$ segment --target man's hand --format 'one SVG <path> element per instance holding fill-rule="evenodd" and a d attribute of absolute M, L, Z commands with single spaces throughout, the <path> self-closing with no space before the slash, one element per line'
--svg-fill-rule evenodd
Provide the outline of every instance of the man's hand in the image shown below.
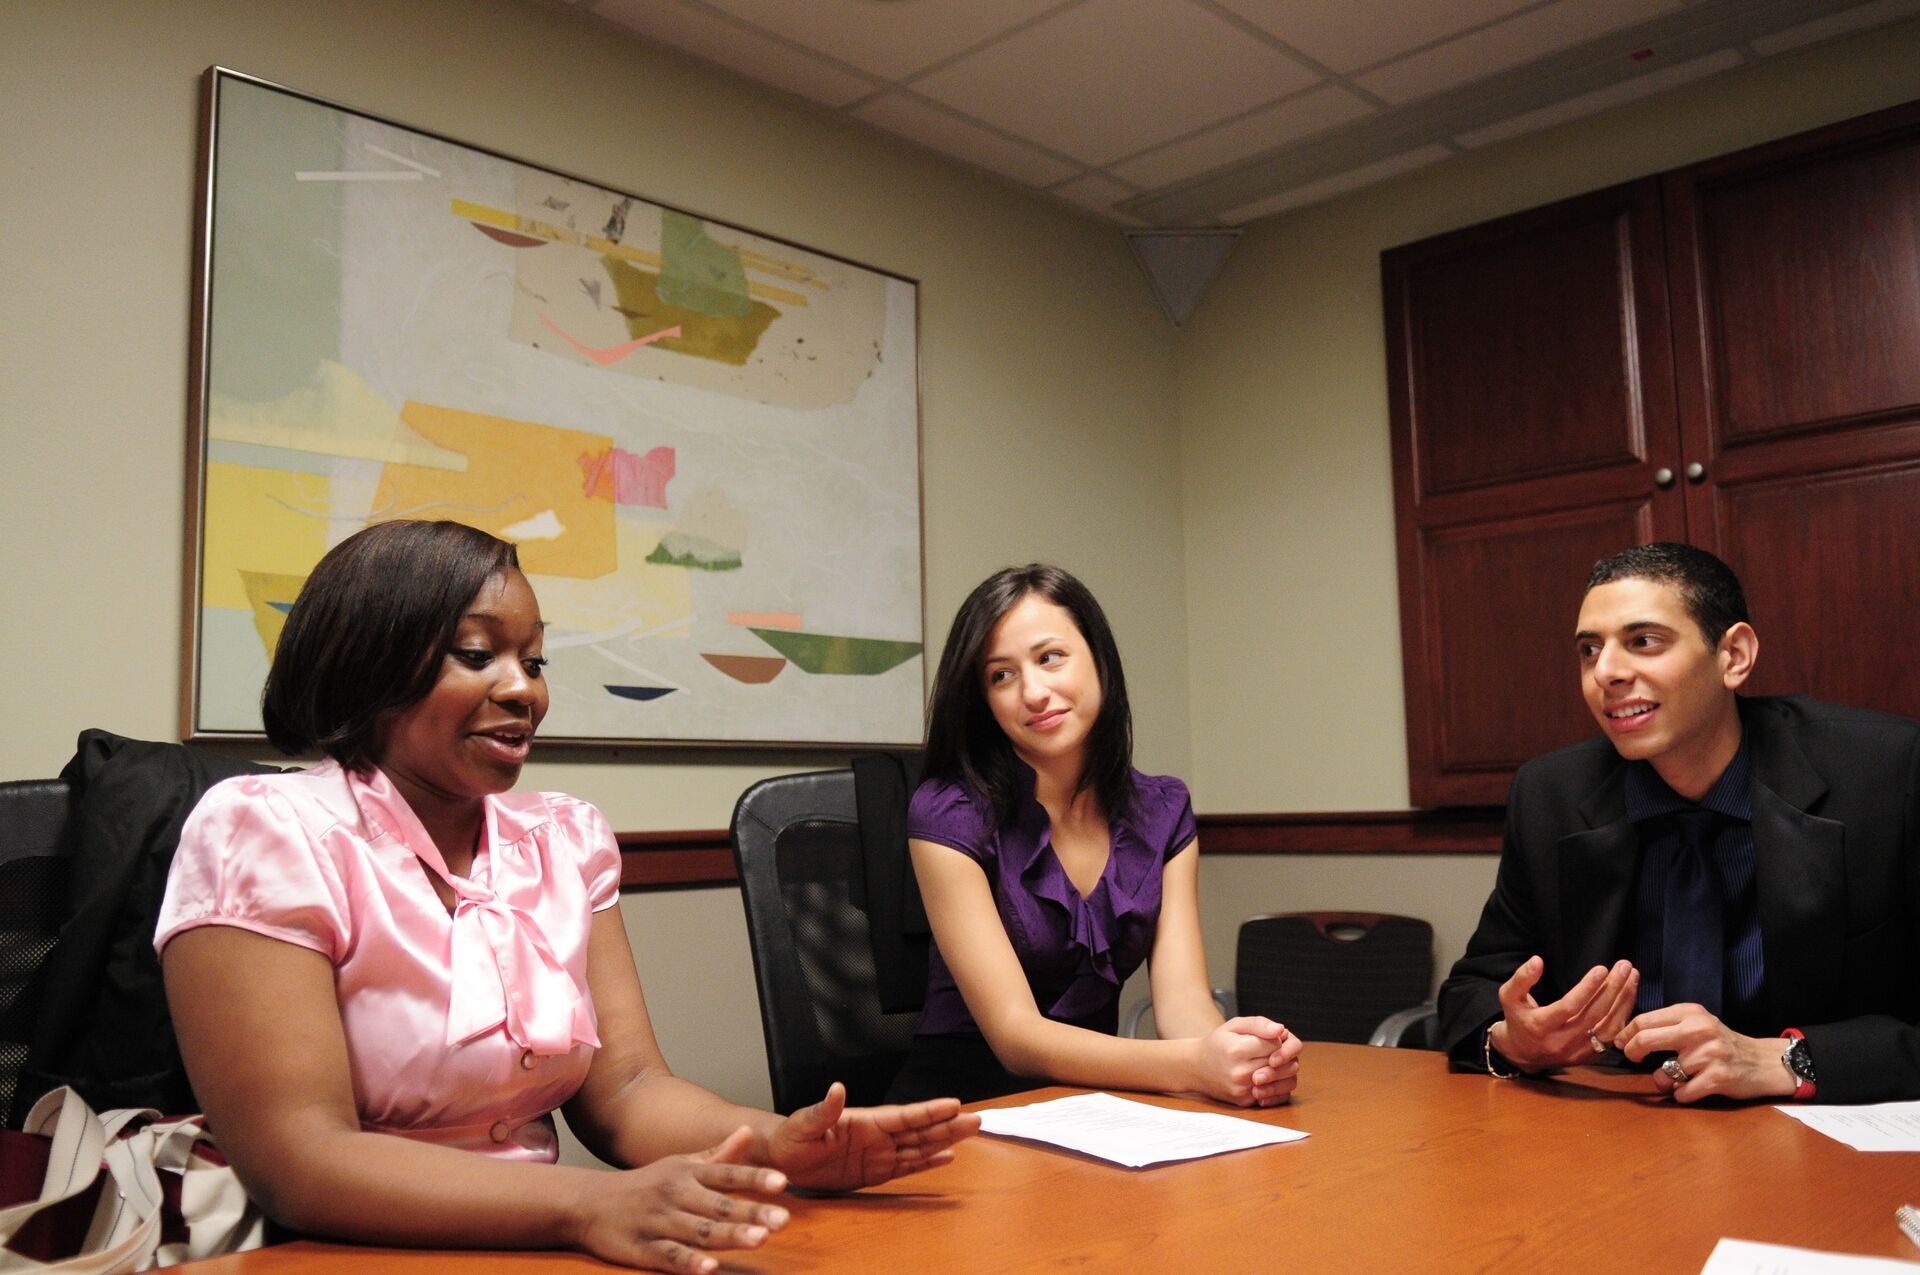
<path fill-rule="evenodd" d="M 1544 972 L 1544 960 L 1536 954 L 1528 958 L 1498 990 L 1504 1018 L 1492 1028 L 1492 1047 L 1522 1071 L 1535 1072 L 1592 1061 L 1598 1052 L 1594 1045 L 1612 1043 L 1632 1013 L 1639 980 L 1638 970 L 1624 958 L 1611 967 L 1595 966 L 1566 995 L 1543 1008 L 1530 994 Z"/>
<path fill-rule="evenodd" d="M 1787 1042 L 1778 1038 L 1753 1038 L 1735 1033 L 1699 1004 L 1685 1003 L 1648 1011 L 1625 1024 L 1615 1042 L 1636 1063 L 1659 1052 L 1673 1052 L 1686 1079 L 1682 1082 L 1661 1069 L 1652 1073 L 1656 1086 L 1679 1102 L 1690 1103 L 1715 1093 L 1728 1099 L 1791 1095 L 1797 1085 L 1782 1061 Z"/>

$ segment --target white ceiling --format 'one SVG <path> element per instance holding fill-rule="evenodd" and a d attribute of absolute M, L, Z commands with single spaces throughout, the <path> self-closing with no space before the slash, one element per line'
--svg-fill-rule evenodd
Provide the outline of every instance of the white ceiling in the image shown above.
<path fill-rule="evenodd" d="M 556 0 L 562 4 L 1122 224 L 1171 227 L 1233 226 L 1378 181 L 1463 152 L 1827 39 L 1920 13 L 1920 0 Z"/>

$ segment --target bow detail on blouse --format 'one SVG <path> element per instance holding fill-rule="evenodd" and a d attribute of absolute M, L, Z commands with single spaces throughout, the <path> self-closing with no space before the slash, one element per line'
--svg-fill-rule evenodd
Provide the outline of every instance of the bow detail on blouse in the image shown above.
<path fill-rule="evenodd" d="M 557 957 L 533 917 L 466 882 L 447 879 L 460 897 L 453 916 L 452 993 L 448 1022 L 448 1044 L 465 1043 L 503 1025 L 508 1039 L 538 1055 L 566 1055 L 577 1042 L 597 1047 L 599 1039 L 583 993 Z"/>
<path fill-rule="evenodd" d="M 362 810 L 393 835 L 456 894 L 457 901 L 452 915 L 451 982 L 447 1044 L 464 1044 L 499 1027 L 515 1045 L 539 1055 L 565 1055 L 577 1044 L 600 1046 L 589 995 L 560 960 L 533 915 L 497 897 L 491 888 L 451 873 L 432 838 L 385 774 L 375 767 L 368 776 L 354 775 Z M 489 856 L 499 853 L 497 811 L 490 801 L 486 808 L 482 833 Z"/>

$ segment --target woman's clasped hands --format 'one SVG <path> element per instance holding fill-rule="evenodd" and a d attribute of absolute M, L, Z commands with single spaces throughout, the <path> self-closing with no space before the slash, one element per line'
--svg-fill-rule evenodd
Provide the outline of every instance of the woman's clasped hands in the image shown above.
<path fill-rule="evenodd" d="M 1271 1106 L 1286 1102 L 1297 1085 L 1303 1042 L 1281 1024 L 1260 1016 L 1235 1017 L 1207 1034 L 1192 1040 L 1197 1052 L 1198 1092 L 1237 1106 Z"/>

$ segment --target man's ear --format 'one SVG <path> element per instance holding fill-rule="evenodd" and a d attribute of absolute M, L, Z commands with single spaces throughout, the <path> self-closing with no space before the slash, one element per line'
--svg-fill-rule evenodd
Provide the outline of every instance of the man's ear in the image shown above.
<path fill-rule="evenodd" d="M 1751 675 L 1757 660 L 1759 645 L 1757 634 L 1749 623 L 1743 621 L 1734 624 L 1724 633 L 1717 646 L 1716 653 L 1722 667 L 1723 683 L 1728 690 L 1737 690 Z"/>

